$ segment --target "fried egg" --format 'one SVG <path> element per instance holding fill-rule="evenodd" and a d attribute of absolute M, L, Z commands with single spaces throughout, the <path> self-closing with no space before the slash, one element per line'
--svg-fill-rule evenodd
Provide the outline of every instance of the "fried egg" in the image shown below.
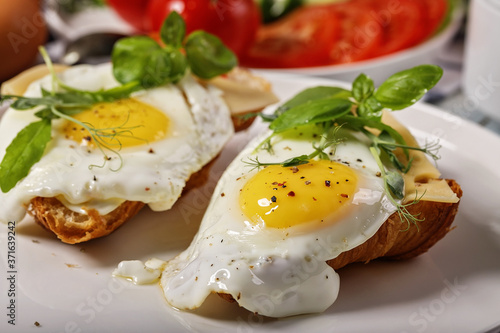
<path fill-rule="evenodd" d="M 170 84 L 134 93 L 128 98 L 108 103 L 100 103 L 74 116 L 79 122 L 89 124 L 96 128 L 120 132 L 118 137 L 103 137 L 102 143 L 113 148 L 117 153 L 107 153 L 108 159 L 104 164 L 104 156 L 83 126 L 61 119 L 52 120 L 52 139 L 40 161 L 33 166 L 28 175 L 7 193 L 0 193 L 0 221 L 18 221 L 23 218 L 30 200 L 35 197 L 56 197 L 70 209 L 85 214 L 87 209 L 95 209 L 102 215 L 109 213 L 126 200 L 143 202 L 156 211 L 168 210 L 176 202 L 190 176 L 199 170 L 216 156 L 233 133 L 233 128 L 229 110 L 222 98 L 220 90 L 210 86 L 201 86 L 191 75 L 187 75 L 177 84 Z M 94 66 L 82 65 L 67 69 L 58 75 L 65 84 L 78 89 L 93 91 L 115 87 L 120 84 L 113 78 L 111 64 Z M 34 114 L 38 109 L 24 111 L 8 109 L 0 121 L 0 160 L 5 154 L 5 150 L 20 130 L 32 122 L 39 120 Z M 24 96 L 41 97 L 41 87 L 51 91 L 51 76 L 31 83 Z"/>
<path fill-rule="evenodd" d="M 322 132 L 317 126 L 273 136 L 272 150 L 264 150 L 260 145 L 270 132 L 253 140 L 233 161 L 219 180 L 198 232 L 188 249 L 162 266 L 146 263 L 146 267 L 158 269 L 163 268 L 160 281 L 166 300 L 173 306 L 180 309 L 197 309 L 211 293 L 229 294 L 243 307 L 253 312 L 272 317 L 280 317 L 300 314 L 322 312 L 334 303 L 339 291 L 339 275 L 325 262 L 361 244 L 371 237 L 396 209 L 386 195 L 378 167 L 369 150 L 369 143 L 355 133 L 341 129 L 337 135 L 343 142 L 325 151 L 331 159 L 325 160 L 312 160 L 306 164 L 290 167 L 274 165 L 254 169 L 247 163 L 257 159 L 262 163 L 280 163 L 289 158 L 311 153 L 313 143 Z M 127 267 L 123 262 L 114 275 L 126 276 Z"/>

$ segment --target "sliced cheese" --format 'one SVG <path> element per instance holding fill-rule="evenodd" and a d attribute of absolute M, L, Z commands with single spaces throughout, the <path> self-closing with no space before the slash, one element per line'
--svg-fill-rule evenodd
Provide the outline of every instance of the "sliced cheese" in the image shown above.
<path fill-rule="evenodd" d="M 408 172 L 403 175 L 405 183 L 405 203 L 417 199 L 428 201 L 452 203 L 458 202 L 460 200 L 451 189 L 446 181 L 440 178 L 441 174 L 433 163 L 432 164 L 423 152 L 415 150 L 409 150 L 409 158 L 413 159 L 412 166 Z M 416 140 L 407 128 L 400 123 L 391 115 L 389 111 L 384 111 L 382 121 L 386 124 L 391 126 L 402 135 L 407 145 L 417 147 L 419 146 Z M 397 149 L 395 153 L 399 160 L 407 162 L 406 157 L 402 149 Z"/>

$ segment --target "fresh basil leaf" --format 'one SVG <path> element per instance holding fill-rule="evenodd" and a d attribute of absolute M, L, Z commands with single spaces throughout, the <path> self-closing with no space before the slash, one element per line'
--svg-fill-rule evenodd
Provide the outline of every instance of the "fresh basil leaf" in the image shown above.
<path fill-rule="evenodd" d="M 142 89 L 141 85 L 140 85 L 139 81 L 132 81 L 125 84 L 109 89 L 96 92 L 94 98 L 101 102 L 109 102 L 129 97 L 132 93 L 141 89 Z"/>
<path fill-rule="evenodd" d="M 124 38 L 116 42 L 112 52 L 113 72 L 114 76 L 120 83 L 124 84 L 137 81 L 145 88 L 149 88 L 161 85 L 167 82 L 171 73 L 171 63 L 169 55 L 159 46 L 157 42 L 150 38 L 145 36 L 136 36 L 132 37 Z"/>
<path fill-rule="evenodd" d="M 372 95 L 375 89 L 373 80 L 371 78 L 364 74 L 360 74 L 354 81 L 352 87 L 352 94 L 353 96 L 356 100 L 357 101 L 361 103 Z"/>
<path fill-rule="evenodd" d="M 193 74 L 203 79 L 210 79 L 222 74 L 226 73 L 237 65 L 237 59 L 233 52 L 225 46 L 219 38 L 203 31 L 195 31 L 188 36 L 185 45 L 186 57 Z"/>
<path fill-rule="evenodd" d="M 281 165 L 284 167 L 288 167 L 301 165 L 306 164 L 309 162 L 308 157 L 308 155 L 301 155 L 301 156 L 290 158 L 284 161 L 283 161 Z"/>
<path fill-rule="evenodd" d="M 383 105 L 381 106 L 394 110 L 401 110 L 415 103 L 442 78 L 443 71 L 440 67 L 433 65 L 421 65 L 410 69 L 399 72 L 391 76 L 378 88 L 374 94 L 375 98 Z"/>
<path fill-rule="evenodd" d="M 349 92 L 346 90 L 338 87 L 322 86 L 318 86 L 316 87 L 308 88 L 302 91 L 297 94 L 292 98 L 283 104 L 276 110 L 275 114 L 279 115 L 289 109 L 313 100 L 324 99 L 324 98 L 336 96 L 337 94 L 342 93 Z"/>
<path fill-rule="evenodd" d="M 53 114 L 53 113 L 50 107 L 46 107 L 41 110 L 35 113 L 35 116 L 42 119 L 55 119 L 59 118 L 57 115 Z"/>
<path fill-rule="evenodd" d="M 53 99 L 44 97 L 38 98 L 33 98 L 18 96 L 12 96 L 12 98 L 16 98 L 16 99 L 11 105 L 12 108 L 18 110 L 27 110 L 31 109 L 40 105 L 47 105 L 47 103 L 53 103 L 54 101 Z"/>
<path fill-rule="evenodd" d="M 396 199 L 403 199 L 404 197 L 404 180 L 402 176 L 399 172 L 393 171 L 386 171 L 386 175 L 385 179 L 389 188 L 393 195 Z"/>
<path fill-rule="evenodd" d="M 171 65 L 170 81 L 174 83 L 176 83 L 181 79 L 184 77 L 188 65 L 187 62 L 186 57 L 182 54 L 180 50 L 176 49 L 170 49 L 169 54 Z"/>
<path fill-rule="evenodd" d="M 165 44 L 177 49 L 179 49 L 182 45 L 182 43 L 186 33 L 186 26 L 184 21 L 182 17 L 176 11 L 172 11 L 164 22 L 161 28 L 160 32 L 160 36 L 162 40 Z"/>
<path fill-rule="evenodd" d="M 40 160 L 47 144 L 51 138 L 51 123 L 50 119 L 43 119 L 39 121 L 31 123 L 19 132 L 6 150 L 5 156 L 0 164 L 0 187 L 2 192 L 6 193 L 12 189 L 19 181 L 26 176 L 33 165 Z"/>
<path fill-rule="evenodd" d="M 311 100 L 305 103 L 295 106 L 282 114 L 271 123 L 269 128 L 276 132 L 280 132 L 294 128 L 294 127 L 334 120 L 350 112 L 351 106 L 352 105 L 350 101 L 344 99 L 332 98 L 324 98 L 326 99 Z"/>

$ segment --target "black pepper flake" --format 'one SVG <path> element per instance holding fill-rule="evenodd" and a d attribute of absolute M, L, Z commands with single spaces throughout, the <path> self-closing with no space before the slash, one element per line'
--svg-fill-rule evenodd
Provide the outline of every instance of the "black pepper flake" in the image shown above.
<path fill-rule="evenodd" d="M 42 325 L 37 321 L 35 321 L 34 324 L 36 327 L 40 327 Z"/>
<path fill-rule="evenodd" d="M 94 182 L 95 181 L 97 181 L 97 179 L 95 175 L 93 177 Z"/>
<path fill-rule="evenodd" d="M 274 204 L 277 200 L 276 196 L 272 196 L 271 199 L 271 200 Z"/>
<path fill-rule="evenodd" d="M 221 239 L 221 243 L 223 243 L 223 239 Z"/>
<path fill-rule="evenodd" d="M 91 137 L 92 136 L 85 136 L 83 139 L 90 142 L 92 140 Z"/>
<path fill-rule="evenodd" d="M 296 196 L 295 195 L 295 192 L 293 191 L 289 191 L 291 192 L 288 192 L 287 196 L 292 197 Z"/>
<path fill-rule="evenodd" d="M 273 187 L 273 190 L 277 190 L 279 189 L 275 187 L 274 189 Z"/>
<path fill-rule="evenodd" d="M 331 182 L 329 180 L 325 180 L 325 186 L 330 187 L 331 186 Z"/>
<path fill-rule="evenodd" d="M 362 159 L 358 158 L 357 161 L 357 162 L 361 162 L 359 163 L 363 162 Z"/>
<path fill-rule="evenodd" d="M 311 183 L 311 181 L 310 180 L 306 180 L 305 183 L 305 185 L 310 185 Z"/>
<path fill-rule="evenodd" d="M 381 172 L 377 172 L 376 175 L 377 177 L 381 177 Z"/>
<path fill-rule="evenodd" d="M 273 182 L 272 185 L 278 185 L 278 182 Z"/>
<path fill-rule="evenodd" d="M 154 151 L 151 147 L 148 152 L 152 154 L 154 153 Z"/>
<path fill-rule="evenodd" d="M 349 179 L 345 179 L 346 182 L 349 182 Z"/>
<path fill-rule="evenodd" d="M 301 178 L 300 176 L 300 179 L 304 179 L 305 177 L 306 176 L 302 176 Z"/>

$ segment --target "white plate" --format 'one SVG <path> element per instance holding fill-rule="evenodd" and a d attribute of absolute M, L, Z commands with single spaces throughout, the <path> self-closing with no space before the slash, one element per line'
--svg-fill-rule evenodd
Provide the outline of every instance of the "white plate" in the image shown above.
<path fill-rule="evenodd" d="M 454 9 L 447 26 L 437 34 L 425 42 L 409 48 L 383 56 L 356 62 L 336 65 L 298 68 L 276 69 L 271 70 L 283 73 L 288 73 L 314 76 L 351 82 L 355 79 L 358 74 L 362 72 L 368 75 L 374 80 L 377 85 L 381 84 L 390 74 L 421 64 L 439 64 L 439 57 L 443 51 L 447 48 L 459 29 L 463 22 L 464 8 L 463 0 L 456 0 Z"/>
<path fill-rule="evenodd" d="M 209 183 L 183 197 L 170 212 L 154 213 L 146 209 L 109 236 L 79 245 L 63 244 L 28 218 L 16 225 L 15 272 L 15 299 L 8 296 L 7 242 L 7 226 L 2 225 L 0 234 L 1 308 L 0 331 L 25 332 L 31 329 L 37 332 L 246 332 L 302 332 L 306 331 L 375 332 L 481 332 L 500 324 L 500 214 L 497 209 L 500 190 L 499 153 L 500 137 L 474 125 L 423 103 L 396 114 L 422 142 L 427 138 L 440 138 L 442 146 L 439 166 L 445 177 L 455 178 L 462 185 L 465 192 L 455 224 L 456 228 L 428 252 L 413 260 L 398 262 L 373 262 L 367 265 L 355 264 L 340 270 L 341 288 L 338 301 L 324 313 L 276 320 L 258 317 L 216 297 L 211 297 L 201 309 L 195 312 L 184 312 L 173 309 L 165 302 L 158 285 L 136 286 L 124 280 L 112 278 L 111 273 L 120 260 L 135 259 L 146 260 L 152 257 L 168 259 L 186 248 L 195 232 L 215 182 L 231 159 L 240 151 L 245 142 L 259 130 L 259 126 L 253 126 L 250 131 L 238 134 L 227 146 L 213 168 Z M 323 84 L 338 84 L 333 81 L 267 73 L 279 97 L 288 98 L 305 87 Z M 11 299 L 15 300 L 16 326 L 8 325 L 8 306 Z"/>

